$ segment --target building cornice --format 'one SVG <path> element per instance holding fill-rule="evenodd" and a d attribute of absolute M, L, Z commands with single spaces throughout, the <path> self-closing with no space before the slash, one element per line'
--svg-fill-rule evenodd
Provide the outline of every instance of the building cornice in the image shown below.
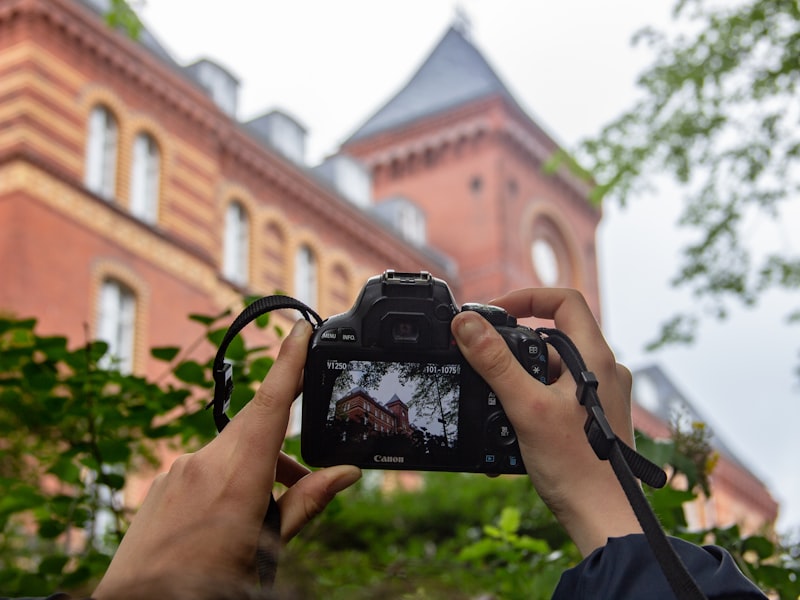
<path fill-rule="evenodd" d="M 342 150 L 362 159 L 370 169 L 388 166 L 394 161 L 404 161 L 414 155 L 422 155 L 429 150 L 438 151 L 463 139 L 469 140 L 479 135 L 490 135 L 513 148 L 527 162 L 540 170 L 561 147 L 515 105 L 502 95 L 498 94 L 462 106 L 435 114 L 406 125 L 346 144 Z M 561 167 L 550 175 L 580 207 L 599 218 L 602 210 L 588 199 L 592 186 L 576 176 L 565 167 Z"/>
<path fill-rule="evenodd" d="M 133 87 L 153 96 L 191 121 L 192 125 L 210 131 L 218 130 L 222 120 L 222 114 L 208 97 L 182 74 L 150 53 L 135 41 L 109 26 L 88 8 L 73 0 L 16 0 L 6 4 L 0 12 L 0 23 L 22 17 L 30 26 L 38 24 L 49 29 L 73 48 L 116 73 Z"/>

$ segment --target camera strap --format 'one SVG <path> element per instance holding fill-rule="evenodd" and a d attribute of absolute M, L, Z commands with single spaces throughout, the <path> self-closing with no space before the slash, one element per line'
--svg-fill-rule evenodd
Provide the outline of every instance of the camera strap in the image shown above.
<path fill-rule="evenodd" d="M 233 376 L 232 363 L 225 361 L 225 354 L 231 342 L 243 328 L 258 317 L 274 310 L 287 309 L 297 309 L 315 328 L 322 324 L 323 320 L 316 312 L 297 299 L 282 295 L 274 295 L 257 299 L 243 310 L 229 327 L 217 351 L 212 368 L 214 384 L 214 396 L 205 409 L 213 408 L 213 418 L 219 433 L 231 421 L 225 412 L 229 409 L 233 386 Z M 261 586 L 271 587 L 277 575 L 279 542 L 264 544 L 259 542 L 256 553 L 256 565 Z M 280 512 L 275 496 L 271 492 L 269 506 L 262 524 L 262 531 L 279 540 L 281 523 Z"/>
<path fill-rule="evenodd" d="M 624 491 L 659 565 L 676 597 L 680 600 L 698 600 L 706 598 L 671 544 L 636 478 L 652 487 L 661 488 L 666 484 L 667 478 L 663 470 L 640 454 L 616 436 L 606 418 L 597 393 L 598 381 L 593 373 L 588 370 L 577 348 L 568 336 L 559 330 L 548 328 L 537 328 L 537 332 L 544 337 L 545 341 L 554 347 L 569 370 L 577 385 L 576 395 L 579 402 L 586 409 L 587 417 L 584 428 L 588 440 L 598 458 L 609 461 Z"/>

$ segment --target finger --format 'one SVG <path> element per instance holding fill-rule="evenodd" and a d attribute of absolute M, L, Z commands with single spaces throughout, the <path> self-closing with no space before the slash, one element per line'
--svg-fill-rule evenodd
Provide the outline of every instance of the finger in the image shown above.
<path fill-rule="evenodd" d="M 599 364 L 613 368 L 616 362 L 604 337 L 597 321 L 582 294 L 575 290 L 559 288 L 531 288 L 512 292 L 492 301 L 492 303 L 505 309 L 511 314 L 520 317 L 534 316 L 540 318 L 553 320 L 556 327 L 569 336 L 580 350 L 587 364 Z"/>
<path fill-rule="evenodd" d="M 294 326 L 289 335 L 282 343 L 278 357 L 253 398 L 234 418 L 215 441 L 229 446 L 229 468 L 245 469 L 253 480 L 253 485 L 263 489 L 264 477 L 274 477 L 278 456 L 287 429 L 291 404 L 294 400 L 299 378 L 305 363 L 308 341 L 312 331 L 311 324 L 301 319 Z"/>
<path fill-rule="evenodd" d="M 310 473 L 310 470 L 283 452 L 279 452 L 276 471 L 276 481 L 289 487 L 294 485 L 301 479 Z"/>
<path fill-rule="evenodd" d="M 519 363 L 499 333 L 480 314 L 470 311 L 466 311 L 456 315 L 452 322 L 452 331 L 460 350 L 466 359 L 503 401 L 503 406 L 512 422 L 517 423 L 526 422 L 522 408 L 515 399 L 525 396 L 527 403 L 534 403 L 534 411 L 537 397 L 541 399 L 547 387 L 529 375 Z"/>
<path fill-rule="evenodd" d="M 339 492 L 352 485 L 361 478 L 361 470 L 356 467 L 347 465 L 339 465 L 310 473 L 287 490 L 278 500 L 281 513 L 281 539 L 284 544 L 294 537 L 311 519 L 322 511 L 335 496 Z"/>

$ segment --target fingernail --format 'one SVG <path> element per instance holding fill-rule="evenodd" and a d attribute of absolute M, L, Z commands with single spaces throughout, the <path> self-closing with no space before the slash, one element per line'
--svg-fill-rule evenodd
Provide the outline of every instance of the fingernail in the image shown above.
<path fill-rule="evenodd" d="M 484 334 L 488 325 L 484 318 L 473 312 L 465 311 L 456 317 L 456 322 L 454 330 L 454 335 L 458 341 L 465 345 L 469 345 L 475 341 Z"/>
<path fill-rule="evenodd" d="M 295 323 L 290 333 L 290 336 L 302 336 L 306 334 L 311 326 L 309 322 L 303 318 L 301 318 Z"/>
<path fill-rule="evenodd" d="M 345 465 L 333 468 L 339 471 L 329 486 L 330 491 L 335 494 L 351 486 L 361 478 L 362 474 L 361 470 L 357 467 Z"/>

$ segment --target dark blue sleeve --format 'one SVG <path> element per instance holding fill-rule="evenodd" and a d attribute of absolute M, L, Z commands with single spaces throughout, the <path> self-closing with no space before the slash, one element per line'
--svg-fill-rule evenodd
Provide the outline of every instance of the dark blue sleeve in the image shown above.
<path fill-rule="evenodd" d="M 553 596 L 553 600 L 634 599 L 645 598 L 649 600 L 666 599 L 674 600 L 674 595 L 644 535 L 636 534 L 618 538 L 610 538 L 605 546 L 596 550 L 575 567 L 564 572 Z M 717 546 L 698 546 L 676 538 L 669 539 L 689 571 L 709 600 L 732 599 L 766 599 L 765 595 L 743 575 L 728 552 Z"/>

